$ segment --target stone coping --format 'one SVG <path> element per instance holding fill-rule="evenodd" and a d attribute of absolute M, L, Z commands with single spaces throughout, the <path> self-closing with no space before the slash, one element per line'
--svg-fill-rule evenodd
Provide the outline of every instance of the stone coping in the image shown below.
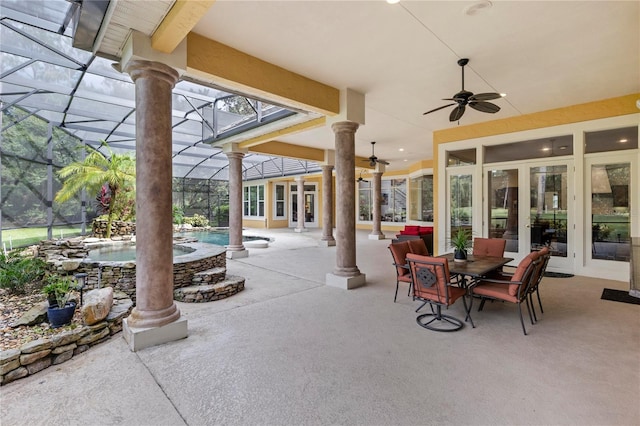
<path fill-rule="evenodd" d="M 226 247 L 205 243 L 184 241 L 174 242 L 174 246 L 190 251 L 173 258 L 173 265 L 188 263 L 210 257 L 216 256 L 226 252 Z M 88 257 L 84 257 L 80 262 L 81 264 L 111 266 L 114 267 L 132 267 L 132 264 L 135 264 L 135 260 L 117 261 L 108 261 L 94 260 Z M 94 249 L 103 247 L 132 245 L 136 242 L 135 241 L 109 242 L 101 241 L 93 243 L 86 243 L 87 249 Z"/>

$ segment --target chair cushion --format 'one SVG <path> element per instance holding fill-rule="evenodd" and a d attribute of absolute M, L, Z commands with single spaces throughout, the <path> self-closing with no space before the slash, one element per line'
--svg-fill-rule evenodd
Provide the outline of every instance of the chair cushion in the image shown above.
<path fill-rule="evenodd" d="M 406 265 L 406 256 L 410 251 L 410 247 L 408 241 L 402 241 L 404 242 L 393 243 L 388 246 L 392 254 L 395 265 Z M 398 277 L 408 275 L 410 274 L 408 269 L 397 266 L 397 273 Z"/>
<path fill-rule="evenodd" d="M 423 239 L 419 238 L 418 239 L 410 240 L 407 241 L 409 245 L 411 253 L 420 255 L 425 256 L 429 256 L 429 253 L 425 243 Z"/>
<path fill-rule="evenodd" d="M 531 255 L 538 252 L 533 252 L 525 257 L 518 265 L 512 277 L 511 276 L 511 281 L 522 281 L 525 273 L 529 265 L 535 260 Z M 520 285 L 516 284 L 508 285 L 508 294 L 512 296 L 517 296 Z"/>
<path fill-rule="evenodd" d="M 473 293 L 477 295 L 485 296 L 514 303 L 518 303 L 517 296 L 510 294 L 511 293 L 510 289 L 513 285 L 508 285 L 495 283 L 485 282 L 481 282 L 473 287 Z"/>
<path fill-rule="evenodd" d="M 489 256 L 498 257 L 503 257 L 506 245 L 506 240 L 499 238 L 475 238 L 473 244 L 473 255 Z"/>
<path fill-rule="evenodd" d="M 456 299 L 466 294 L 466 290 L 462 288 L 449 286 L 450 276 L 447 259 L 420 255 L 412 253 L 407 253 L 407 261 L 413 260 L 419 263 L 411 263 L 413 276 L 418 275 L 417 270 L 422 267 L 430 269 L 433 273 L 434 268 L 437 279 L 437 281 L 432 287 L 424 287 L 421 282 L 414 282 L 414 296 L 426 300 L 431 300 L 446 305 L 454 303 Z M 443 265 L 443 268 L 425 264 L 419 264 L 420 261 L 430 262 L 430 263 Z M 449 299 L 447 302 L 445 285 L 448 289 L 449 295 Z"/>

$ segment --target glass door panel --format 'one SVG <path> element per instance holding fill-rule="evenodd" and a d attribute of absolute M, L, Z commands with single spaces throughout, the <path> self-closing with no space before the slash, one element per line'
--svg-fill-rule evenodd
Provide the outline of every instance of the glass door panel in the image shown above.
<path fill-rule="evenodd" d="M 506 169 L 502 170 L 489 170 L 487 173 L 488 195 L 489 237 L 506 239 L 506 246 L 505 251 L 517 253 L 519 245 L 518 187 L 518 169 Z"/>
<path fill-rule="evenodd" d="M 315 222 L 315 193 L 309 193 L 305 192 L 304 199 L 305 197 L 305 223 L 309 224 Z"/>
<path fill-rule="evenodd" d="M 630 214 L 630 179 L 631 167 L 630 163 L 619 163 L 617 164 L 603 164 L 591 165 L 590 169 L 591 181 L 591 245 L 592 259 L 629 262 L 630 258 L 630 233 L 631 229 Z"/>
<path fill-rule="evenodd" d="M 570 162 L 560 161 L 538 161 L 527 164 L 502 164 L 498 166 L 485 166 L 484 171 L 486 177 L 484 190 L 486 203 L 483 218 L 485 235 L 491 238 L 503 238 L 507 241 L 505 250 L 506 256 L 515 258 L 511 264 L 516 264 L 531 252 L 545 246 L 549 246 L 552 254 L 549 267 L 555 270 L 569 273 L 573 271 L 573 255 L 569 260 L 569 254 L 573 250 L 570 244 L 573 240 L 573 221 L 569 219 L 572 206 L 573 196 L 571 192 Z"/>
<path fill-rule="evenodd" d="M 547 166 L 533 167 L 529 168 L 530 182 L 530 209 L 529 213 L 530 219 L 530 250 L 536 250 L 546 245 L 550 247 L 552 256 L 567 258 L 569 250 L 567 235 L 568 225 L 568 219 L 569 199 L 567 191 L 567 182 L 568 178 L 566 165 L 558 165 L 556 166 Z"/>
<path fill-rule="evenodd" d="M 472 174 L 465 174 L 463 175 L 451 175 L 449 181 L 450 205 L 450 210 L 449 214 L 450 220 L 450 225 L 449 234 L 446 239 L 450 241 L 452 235 L 456 234 L 458 229 L 462 228 L 472 232 L 472 200 L 473 196 L 472 187 Z"/>

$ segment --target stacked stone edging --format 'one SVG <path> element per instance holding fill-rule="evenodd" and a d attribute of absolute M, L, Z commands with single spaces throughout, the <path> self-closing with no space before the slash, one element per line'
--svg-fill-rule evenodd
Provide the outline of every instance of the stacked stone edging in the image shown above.
<path fill-rule="evenodd" d="M 226 275 L 226 278 L 213 284 L 195 285 L 174 289 L 174 300 L 190 303 L 200 303 L 218 300 L 231 296 L 243 290 L 245 282 L 245 278 L 237 276 Z"/>
<path fill-rule="evenodd" d="M 118 295 L 109 314 L 105 320 L 90 326 L 84 326 L 66 331 L 59 334 L 25 343 L 19 348 L 0 351 L 0 386 L 36 373 L 53 365 L 60 364 L 85 351 L 91 347 L 110 339 L 114 335 L 122 330 L 122 320 L 128 316 L 134 303 L 123 295 Z"/>
<path fill-rule="evenodd" d="M 42 241 L 38 248 L 38 256 L 48 262 L 51 268 L 62 274 L 74 275 L 78 273 L 86 273 L 85 284 L 85 290 L 109 286 L 124 293 L 135 302 L 136 294 L 136 265 L 134 261 L 111 262 L 105 261 L 94 261 L 86 257 L 90 249 L 96 248 L 104 245 L 106 241 L 92 240 L 89 244 L 80 237 L 60 240 L 50 240 Z M 173 274 L 174 278 L 174 288 L 186 287 L 192 285 L 194 274 L 214 268 L 226 268 L 226 248 L 204 243 L 186 241 L 175 244 L 195 251 L 174 258 Z M 129 239 L 121 239 L 123 244 L 129 243 Z"/>
<path fill-rule="evenodd" d="M 111 236 L 122 236 L 135 235 L 136 229 L 135 222 L 130 222 L 120 221 L 114 220 L 111 225 Z M 94 219 L 92 223 L 92 236 L 100 238 L 106 238 L 107 230 L 107 225 L 108 221 L 105 219 Z"/>

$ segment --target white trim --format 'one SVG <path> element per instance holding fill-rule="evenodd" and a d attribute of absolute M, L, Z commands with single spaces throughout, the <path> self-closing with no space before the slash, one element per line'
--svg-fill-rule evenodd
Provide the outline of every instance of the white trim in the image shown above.
<path fill-rule="evenodd" d="M 586 211 L 591 195 L 586 193 L 586 183 L 590 183 L 585 164 L 592 157 L 600 158 L 623 155 L 632 163 L 631 174 L 630 203 L 631 237 L 640 236 L 640 203 L 638 199 L 640 176 L 640 149 L 593 154 L 584 154 L 584 133 L 590 132 L 637 126 L 640 121 L 640 113 L 621 116 L 573 123 L 556 126 L 452 142 L 438 144 L 438 168 L 439 172 L 437 188 L 438 194 L 437 212 L 439 220 L 435 227 L 438 238 L 438 253 L 445 252 L 446 235 L 449 228 L 448 203 L 448 183 L 450 173 L 457 173 L 465 167 L 475 168 L 473 196 L 477 196 L 477 190 L 482 198 L 484 184 L 477 185 L 483 178 L 483 147 L 563 135 L 573 135 L 574 150 L 572 156 L 550 157 L 549 161 L 566 161 L 574 167 L 572 188 L 567 190 L 574 195 L 572 222 L 575 226 L 573 245 L 576 254 L 573 260 L 573 269 L 575 274 L 592 276 L 623 281 L 629 281 L 629 266 L 621 267 L 623 262 L 611 262 L 619 265 L 613 270 L 590 266 L 581 248 L 589 244 L 590 236 L 585 234 L 585 228 L 591 223 Z M 476 166 L 467 166 L 446 167 L 447 151 L 476 148 Z M 485 202 L 478 202 L 473 198 L 473 229 L 484 229 Z M 518 160 L 514 164 L 528 164 L 528 160 Z M 491 163 L 489 167 L 499 167 L 500 163 Z"/>

